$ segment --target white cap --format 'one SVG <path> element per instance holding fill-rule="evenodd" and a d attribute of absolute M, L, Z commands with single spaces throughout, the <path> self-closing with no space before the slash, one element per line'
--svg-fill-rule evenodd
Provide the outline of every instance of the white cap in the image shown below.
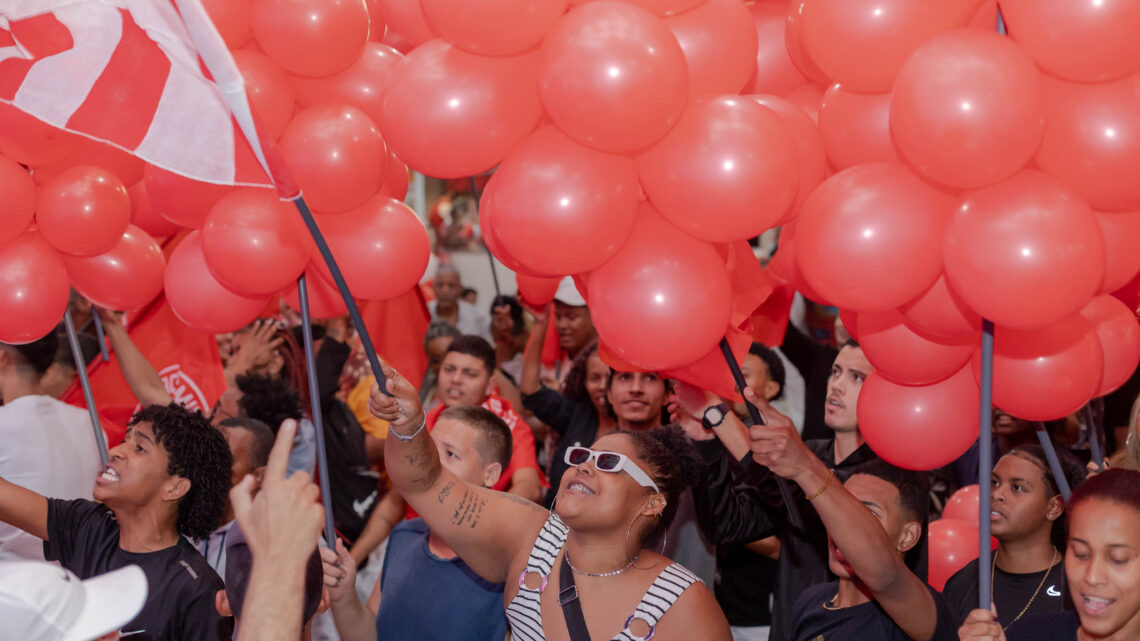
<path fill-rule="evenodd" d="M 139 567 L 132 565 L 83 581 L 69 571 L 53 564 L 31 561 L 0 562 L 0 619 L 3 623 L 4 637 L 24 641 L 91 641 L 119 629 L 137 616 L 145 601 L 147 593 L 147 578 Z"/>
<path fill-rule="evenodd" d="M 564 304 L 575 307 L 586 306 L 587 302 L 579 291 L 576 284 L 571 276 L 564 276 L 559 283 L 554 299 Z"/>

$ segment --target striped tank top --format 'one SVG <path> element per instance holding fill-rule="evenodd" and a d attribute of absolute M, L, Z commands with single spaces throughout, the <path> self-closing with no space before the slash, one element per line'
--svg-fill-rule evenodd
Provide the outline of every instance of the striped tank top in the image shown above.
<path fill-rule="evenodd" d="M 514 641 L 545 641 L 542 619 L 541 594 L 546 588 L 555 561 L 567 538 L 568 528 L 557 515 L 552 514 L 540 532 L 528 560 L 527 566 L 519 576 L 519 590 L 506 609 Z M 612 641 L 647 641 L 652 638 L 658 621 L 688 587 L 701 580 L 679 564 L 673 563 L 661 571 L 626 622 L 624 628 Z M 648 625 L 648 631 L 643 637 L 635 634 L 628 628 L 635 619 L 639 619 Z M 525 581 L 528 574 L 535 574 L 542 578 L 536 590 L 528 587 Z"/>

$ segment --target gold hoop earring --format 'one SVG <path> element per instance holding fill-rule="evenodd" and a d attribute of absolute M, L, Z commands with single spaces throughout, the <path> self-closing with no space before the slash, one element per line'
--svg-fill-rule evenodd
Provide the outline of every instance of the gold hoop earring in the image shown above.
<path fill-rule="evenodd" d="M 642 567 L 635 564 L 640 554 L 635 555 L 631 558 L 629 555 L 629 539 L 633 525 L 641 515 L 639 514 L 634 517 L 627 529 L 627 533 L 625 541 L 625 548 L 627 552 L 627 558 L 633 567 L 640 570 L 649 570 L 656 566 L 657 562 L 647 567 Z M 663 531 L 663 542 L 659 556 L 663 557 L 665 549 L 667 546 L 667 529 Z M 659 519 L 660 514 L 657 515 Z"/>

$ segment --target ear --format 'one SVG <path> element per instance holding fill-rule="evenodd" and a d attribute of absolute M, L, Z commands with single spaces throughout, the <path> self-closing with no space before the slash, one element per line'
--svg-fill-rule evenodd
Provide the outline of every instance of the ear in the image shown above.
<path fill-rule="evenodd" d="M 1049 499 L 1046 514 L 1047 520 L 1054 521 L 1059 518 L 1064 512 L 1064 505 L 1062 497 L 1058 494 Z"/>
<path fill-rule="evenodd" d="M 766 401 L 771 401 L 780 391 L 780 383 L 773 381 L 766 381 L 763 392 L 763 396 Z"/>
<path fill-rule="evenodd" d="M 166 501 L 178 501 L 190 490 L 192 483 L 186 478 L 179 476 L 172 476 L 164 485 L 162 498 Z"/>
<path fill-rule="evenodd" d="M 259 487 L 263 480 L 266 470 L 266 466 L 261 466 L 252 470 L 251 473 L 254 477 L 257 483 Z"/>
<path fill-rule="evenodd" d="M 233 616 L 228 597 L 224 589 L 216 591 L 215 600 L 215 608 L 219 615 L 223 617 L 229 617 Z"/>
<path fill-rule="evenodd" d="M 660 517 L 667 505 L 667 501 L 664 494 L 658 493 L 651 496 L 645 507 L 641 510 L 640 515 L 652 518 Z"/>
<path fill-rule="evenodd" d="M 904 554 L 917 545 L 921 537 L 922 531 L 922 527 L 920 523 L 913 521 L 904 524 L 896 543 L 896 547 L 900 553 Z"/>
<path fill-rule="evenodd" d="M 491 373 L 488 379 L 484 395 L 485 398 L 493 393 L 496 384 L 495 377 L 495 372 L 491 372 Z"/>
<path fill-rule="evenodd" d="M 322 588 L 320 600 L 315 614 L 320 614 L 328 611 L 331 605 L 331 597 L 327 588 Z"/>
<path fill-rule="evenodd" d="M 491 488 L 498 482 L 502 474 L 503 468 L 500 462 L 495 462 L 485 466 L 483 470 L 483 476 L 482 483 L 485 488 Z"/>

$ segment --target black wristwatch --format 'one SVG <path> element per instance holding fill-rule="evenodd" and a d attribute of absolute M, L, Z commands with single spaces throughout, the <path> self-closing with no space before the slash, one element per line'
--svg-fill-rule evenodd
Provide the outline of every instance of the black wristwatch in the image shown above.
<path fill-rule="evenodd" d="M 701 421 L 704 428 L 708 430 L 718 427 L 723 424 L 727 415 L 730 410 L 726 404 L 722 403 L 706 408 Z"/>

